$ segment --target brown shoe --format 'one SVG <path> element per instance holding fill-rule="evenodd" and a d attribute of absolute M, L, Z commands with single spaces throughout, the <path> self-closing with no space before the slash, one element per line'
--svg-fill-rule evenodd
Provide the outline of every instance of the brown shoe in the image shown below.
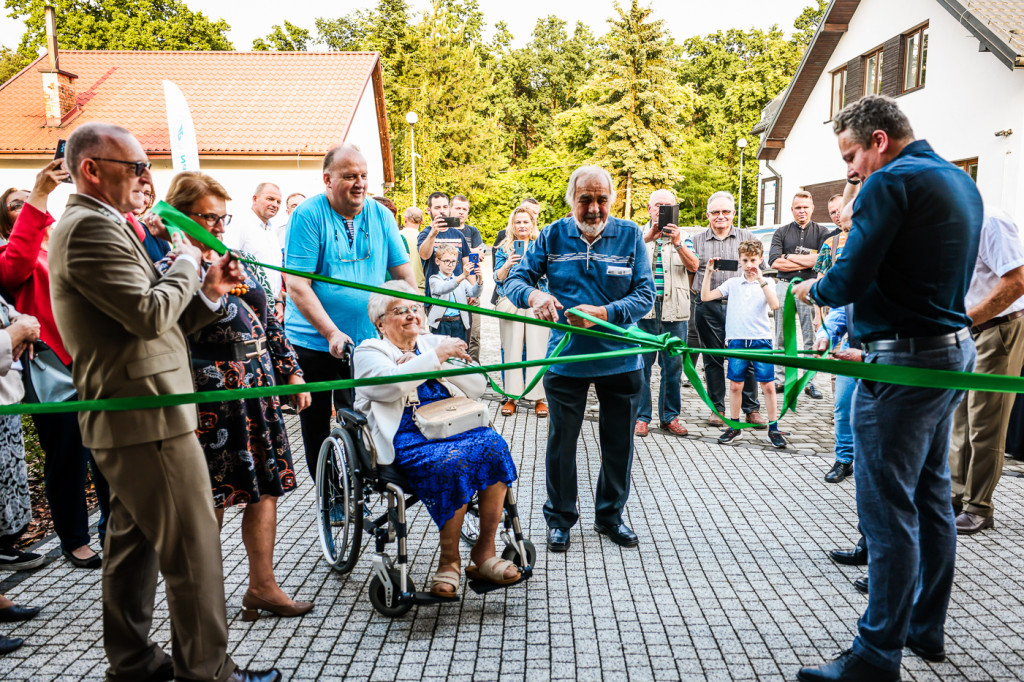
<path fill-rule="evenodd" d="M 538 418 L 544 418 L 548 417 L 548 408 L 543 400 L 537 400 L 535 403 L 535 413 Z"/>
<path fill-rule="evenodd" d="M 500 413 L 504 416 L 510 416 L 514 414 L 516 410 L 516 402 L 512 400 L 508 400 L 501 406 Z"/>
<path fill-rule="evenodd" d="M 670 423 L 661 423 L 661 428 L 670 432 L 676 435 L 683 436 L 687 435 L 688 431 L 681 423 L 678 418 L 674 418 Z"/>
<path fill-rule="evenodd" d="M 767 428 L 767 422 L 761 415 L 759 411 L 752 411 L 746 415 L 746 423 L 754 424 L 756 429 L 763 429 Z"/>
<path fill-rule="evenodd" d="M 641 420 L 637 420 L 635 424 L 634 431 L 635 436 L 640 437 L 645 437 L 649 435 L 649 424 Z"/>
<path fill-rule="evenodd" d="M 707 420 L 707 424 L 711 426 L 723 426 L 724 423 L 720 417 L 716 414 L 712 413 Z"/>
<path fill-rule="evenodd" d="M 974 534 L 986 529 L 994 528 L 994 518 L 991 516 L 983 516 L 969 512 L 963 512 L 956 517 L 956 524 L 957 535 L 969 535 Z"/>

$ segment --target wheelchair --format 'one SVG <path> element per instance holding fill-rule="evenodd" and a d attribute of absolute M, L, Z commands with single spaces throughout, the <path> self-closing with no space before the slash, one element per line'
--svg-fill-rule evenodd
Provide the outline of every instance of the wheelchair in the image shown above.
<path fill-rule="evenodd" d="M 409 486 L 396 467 L 377 464 L 373 442 L 365 416 L 352 409 L 336 409 L 338 423 L 320 448 L 316 477 L 318 530 L 324 557 L 331 568 L 342 574 L 350 573 L 357 563 L 365 534 L 373 539 L 375 547 L 368 597 L 375 610 L 385 616 L 394 618 L 404 615 L 415 605 L 458 603 L 460 596 L 439 597 L 426 592 L 417 592 L 409 573 L 407 549 L 407 510 L 420 500 L 417 496 L 404 492 Z M 533 543 L 523 537 L 513 491 L 510 485 L 506 494 L 500 538 L 506 543 L 500 558 L 512 561 L 521 571 L 517 584 L 531 578 L 537 553 Z M 461 532 L 462 540 L 472 544 L 478 535 L 476 498 L 470 503 Z M 497 585 L 483 581 L 470 580 L 468 584 L 473 591 L 480 594 L 511 585 Z M 390 543 L 397 544 L 394 559 L 387 552 Z"/>

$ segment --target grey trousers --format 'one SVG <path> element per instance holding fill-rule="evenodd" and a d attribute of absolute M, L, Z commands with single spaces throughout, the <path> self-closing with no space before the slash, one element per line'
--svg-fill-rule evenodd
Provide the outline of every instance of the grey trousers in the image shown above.
<path fill-rule="evenodd" d="M 796 299 L 796 308 L 800 331 L 803 343 L 802 348 L 808 350 L 813 348 L 815 335 L 813 324 L 813 307 Z M 778 280 L 776 286 L 776 292 L 781 306 L 774 312 L 775 330 L 775 349 L 784 349 L 783 326 L 783 307 L 789 282 Z M 781 383 L 785 381 L 785 367 L 781 365 L 775 365 L 775 381 Z M 814 385 L 813 379 L 808 385 Z"/>

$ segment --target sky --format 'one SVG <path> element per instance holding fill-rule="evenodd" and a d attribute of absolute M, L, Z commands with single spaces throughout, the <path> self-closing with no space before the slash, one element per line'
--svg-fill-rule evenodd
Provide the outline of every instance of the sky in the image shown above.
<path fill-rule="evenodd" d="M 767 28 L 776 23 L 788 33 L 796 16 L 814 0 L 730 0 L 651 0 L 640 4 L 654 5 L 654 17 L 665 20 L 667 29 L 677 41 L 730 28 Z M 232 26 L 228 35 L 237 50 L 249 50 L 254 38 L 266 35 L 274 24 L 281 24 L 284 19 L 315 32 L 313 20 L 318 16 L 336 17 L 358 9 L 370 9 L 377 4 L 374 0 L 336 0 L 332 2 L 297 0 L 283 3 L 278 0 L 184 0 L 191 9 L 202 12 L 212 19 L 223 18 Z M 615 14 L 613 0 L 567 0 L 557 3 L 546 0 L 518 0 L 512 5 L 517 11 L 511 14 L 507 0 L 478 0 L 489 30 L 497 21 L 506 21 L 515 40 L 514 46 L 519 47 L 527 43 L 537 19 L 550 14 L 558 14 L 572 28 L 577 21 L 583 21 L 599 36 L 607 31 L 607 19 Z M 0 44 L 15 48 L 23 32 L 22 24 L 5 16 L 0 21 Z M 430 5 L 426 0 L 409 0 L 417 15 Z"/>

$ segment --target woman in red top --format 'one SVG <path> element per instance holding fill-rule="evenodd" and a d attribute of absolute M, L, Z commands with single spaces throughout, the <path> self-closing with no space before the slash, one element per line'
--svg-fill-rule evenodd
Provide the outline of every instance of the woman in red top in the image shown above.
<path fill-rule="evenodd" d="M 52 310 L 49 287 L 49 274 L 46 246 L 54 219 L 46 211 L 47 197 L 68 174 L 62 167 L 63 160 L 54 160 L 38 173 L 32 192 L 10 189 L 0 195 L 0 236 L 8 242 L 0 247 L 0 284 L 13 298 L 17 309 L 39 319 L 40 337 L 70 367 L 71 361 L 58 332 Z M 74 566 L 82 568 L 97 568 L 102 564 L 99 555 L 91 549 L 85 490 L 87 469 L 91 464 L 97 496 L 101 509 L 99 532 L 102 545 L 109 505 L 109 493 L 106 482 L 92 460 L 91 452 L 82 445 L 80 429 L 76 413 L 33 415 L 40 444 L 45 453 L 44 472 L 45 490 L 55 530 L 61 541 L 62 553 Z"/>

